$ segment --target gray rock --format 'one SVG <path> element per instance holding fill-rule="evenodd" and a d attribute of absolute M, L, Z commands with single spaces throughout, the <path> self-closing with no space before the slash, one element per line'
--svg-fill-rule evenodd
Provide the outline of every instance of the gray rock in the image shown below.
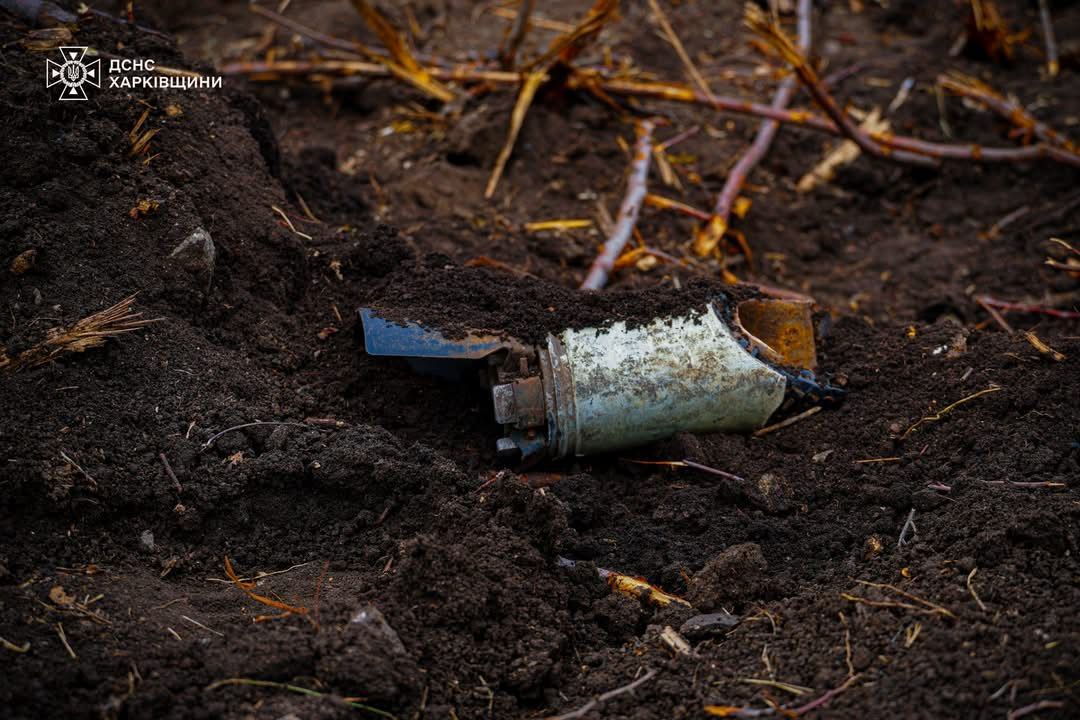
<path fill-rule="evenodd" d="M 406 650 L 396 631 L 390 626 L 381 612 L 372 603 L 363 606 L 355 613 L 350 622 L 351 626 L 360 628 L 373 638 L 380 638 L 386 641 L 387 645 L 395 652 L 402 655 L 406 654 Z"/>
<path fill-rule="evenodd" d="M 140 536 L 140 543 L 148 550 L 153 551 L 156 547 L 154 533 L 148 529 L 142 532 Z"/>
<path fill-rule="evenodd" d="M 175 247 L 166 260 L 166 265 L 174 279 L 182 284 L 187 284 L 193 290 L 203 295 L 209 292 L 215 271 L 217 250 L 214 241 L 208 232 L 199 227 Z"/>
<path fill-rule="evenodd" d="M 684 622 L 680 629 L 681 634 L 691 640 L 702 640 L 719 635 L 740 623 L 740 618 L 726 611 L 695 616 Z"/>

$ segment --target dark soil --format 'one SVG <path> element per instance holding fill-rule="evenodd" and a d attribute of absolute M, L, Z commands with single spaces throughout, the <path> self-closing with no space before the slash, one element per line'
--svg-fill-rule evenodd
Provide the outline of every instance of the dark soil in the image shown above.
<path fill-rule="evenodd" d="M 847 382 L 848 401 L 764 437 L 686 435 L 618 457 L 584 458 L 542 468 L 565 477 L 539 491 L 495 470 L 495 424 L 483 392 L 412 374 L 404 363 L 363 354 L 354 310 L 368 304 L 456 331 L 478 327 L 532 340 L 562 328 L 675 313 L 725 291 L 715 266 L 621 270 L 609 291 L 574 292 L 602 239 L 597 231 L 528 235 L 526 221 L 595 216 L 597 202 L 617 208 L 626 161 L 614 138 L 632 133 L 612 112 L 583 97 L 544 95 L 531 112 L 494 202 L 482 192 L 504 134 L 512 98 L 499 93 L 472 99 L 454 121 L 435 120 L 412 90 L 388 81 L 355 82 L 329 93 L 305 84 L 250 86 L 234 77 L 210 91 L 101 89 L 86 103 L 55 103 L 42 81 L 43 54 L 22 49 L 28 27 L 1 11 L 0 342 L 11 355 L 137 291 L 137 308 L 161 323 L 35 369 L 0 377 L 0 704 L 10 718 L 339 717 L 362 715 L 345 697 L 404 718 L 523 718 L 562 714 L 653 669 L 657 675 L 591 716 L 703 718 L 705 705 L 800 707 L 843 685 L 816 713 L 828 717 L 998 717 L 1043 702 L 1032 718 L 1073 717 L 1080 713 L 1080 565 L 1080 343 L 1077 322 L 1033 315 L 1008 316 L 1065 355 L 1057 362 L 988 319 L 976 295 L 1076 308 L 1077 278 L 1043 265 L 1054 237 L 1077 240 L 1076 172 L 1057 165 L 902 168 L 862 157 L 813 195 L 793 188 L 832 141 L 786 128 L 751 181 L 752 211 L 739 223 L 758 259 L 730 269 L 744 279 L 812 294 L 820 305 L 819 362 Z M 892 116 L 893 128 L 942 139 L 932 79 L 947 68 L 986 77 L 1063 131 L 1075 130 L 1080 104 L 1074 66 L 1053 82 L 1041 76 L 1036 4 L 1000 2 L 1012 26 L 1037 30 L 1008 67 L 949 52 L 963 21 L 953 3 L 869 3 L 857 14 L 845 2 L 818 3 L 815 52 L 834 69 L 863 64 L 837 91 L 855 107 L 887 106 L 907 76 L 917 88 Z M 176 42 L 100 20 L 81 22 L 75 41 L 111 53 L 204 70 L 249 50 L 266 25 L 241 3 L 149 3 L 135 3 L 139 21 L 175 34 Z M 767 99 L 772 91 L 738 22 L 741 4 L 697 1 L 662 4 L 716 91 Z M 703 130 L 675 148 L 682 185 L 662 192 L 705 209 L 757 126 L 752 120 L 657 104 L 671 119 L 661 138 L 699 124 Z M 427 37 L 422 52 L 455 59 L 496 48 L 506 23 L 459 0 L 409 2 Z M 660 77 L 681 78 L 681 66 L 637 2 L 603 41 Z M 999 119 L 950 99 L 948 121 L 956 137 L 998 146 L 1013 142 Z M 289 10 L 313 27 L 371 40 L 349 3 L 324 1 Z M 692 604 L 659 607 L 610 591 L 595 566 L 641 576 Z M 638 226 L 650 246 L 681 257 L 694 224 L 647 208 Z M 725 610 L 740 618 L 733 628 L 685 631 L 692 650 L 677 654 L 659 635 L 699 614 Z M 226 580 L 224 556 L 266 596 L 308 611 L 277 619 Z M 746 477 L 739 483 L 699 472 L 628 461 L 690 459 Z M 1080 6 L 1051 2 L 1059 39 L 1080 32 Z M 212 236 L 217 258 L 171 252 L 200 227 Z M 151 152 L 131 158 L 128 134 L 147 108 Z M 231 677 L 288 683 L 323 693 L 315 698 L 268 686 L 211 685 Z M 584 3 L 539 3 L 545 17 L 572 20 Z M 991 226 L 1023 205 L 1031 210 L 993 236 Z M 128 211 L 147 198 L 159 207 L 136 220 Z M 792 683 L 802 695 L 746 679 Z M 467 267 L 482 256 L 512 268 Z M 284 209 L 301 235 L 290 230 L 271 206 Z M 34 249 L 33 267 L 9 267 Z"/>
<path fill-rule="evenodd" d="M 713 301 L 720 307 L 757 294 L 753 288 L 727 285 L 715 280 L 696 278 L 677 289 L 668 284 L 633 290 L 612 290 L 602 293 L 585 293 L 533 277 L 520 277 L 499 271 L 448 264 L 449 258 L 436 255 L 426 257 L 427 266 L 412 266 L 387 279 L 385 291 L 370 305 L 384 318 L 401 321 L 412 321 L 438 330 L 449 338 L 474 332 L 500 334 L 531 343 L 541 342 L 549 332 L 555 334 L 567 328 L 602 327 L 621 321 L 629 327 L 702 309 Z"/>

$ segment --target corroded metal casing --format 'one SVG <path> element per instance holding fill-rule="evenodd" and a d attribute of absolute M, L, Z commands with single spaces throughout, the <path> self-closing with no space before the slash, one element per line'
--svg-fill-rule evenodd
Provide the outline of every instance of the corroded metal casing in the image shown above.
<path fill-rule="evenodd" d="M 683 432 L 745 431 L 762 426 L 785 399 L 786 377 L 749 353 L 711 304 L 706 309 L 629 328 L 622 321 L 601 329 L 568 330 L 548 338 L 547 347 L 539 350 L 540 382 L 533 378 L 496 386 L 493 390 L 497 421 L 511 428 L 509 437 L 525 457 L 543 454 L 552 457 L 595 454 L 645 444 Z"/>

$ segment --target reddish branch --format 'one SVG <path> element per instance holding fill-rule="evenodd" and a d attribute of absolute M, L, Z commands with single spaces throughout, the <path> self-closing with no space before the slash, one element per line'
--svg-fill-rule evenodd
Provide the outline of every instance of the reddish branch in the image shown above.
<path fill-rule="evenodd" d="M 752 145 L 732 169 L 719 195 L 711 217 L 706 226 L 697 236 L 694 247 L 698 255 L 707 255 L 715 249 L 727 231 L 732 210 L 748 175 L 766 155 L 779 129 L 779 121 L 770 119 L 762 122 Z M 812 0 L 799 0 L 797 12 L 798 49 L 804 53 L 809 51 L 811 44 L 811 24 Z M 789 76 L 782 81 L 774 96 L 771 107 L 776 110 L 784 110 L 793 98 L 798 83 L 795 77 Z"/>
<path fill-rule="evenodd" d="M 1005 312 L 1016 312 L 1030 314 L 1041 314 L 1061 319 L 1080 319 L 1080 312 L 1069 310 L 1063 310 L 1027 304 L 1002 301 L 987 295 L 981 295 L 976 298 L 977 302 L 987 308 L 991 308 Z"/>
<path fill-rule="evenodd" d="M 993 162 L 1017 162 L 1045 158 L 1080 167 L 1080 155 L 1059 147 L 1045 144 L 1022 148 L 985 148 L 978 145 L 956 145 L 931 142 L 908 137 L 895 136 L 890 133 L 866 133 L 843 111 L 831 95 L 801 52 L 793 45 L 788 37 L 758 7 L 750 5 L 747 12 L 747 25 L 765 39 L 793 68 L 816 103 L 834 123 L 834 129 L 857 144 L 861 150 L 875 157 L 923 165 L 938 159 L 948 159 Z"/>
<path fill-rule="evenodd" d="M 847 137 L 846 133 L 831 120 L 803 110 L 785 110 L 726 96 L 709 96 L 682 85 L 672 83 L 609 79 L 594 71 L 577 69 L 565 82 L 569 89 L 595 89 L 610 95 L 654 99 L 701 105 L 720 111 L 773 120 L 841 137 Z M 883 133 L 869 136 L 872 142 L 880 145 L 881 152 L 896 160 L 926 164 L 926 158 L 987 162 L 1023 162 L 1045 159 L 1080 167 L 1080 156 L 1063 148 L 1043 143 L 1021 148 L 989 148 L 974 144 L 947 144 Z M 384 65 L 356 60 L 301 61 L 288 60 L 273 62 L 240 62 L 227 64 L 219 71 L 225 75 L 244 75 L 255 81 L 277 80 L 285 76 L 358 76 L 386 77 L 392 74 Z M 471 66 L 425 68 L 431 77 L 446 82 L 472 82 L 516 86 L 522 84 L 522 74 L 515 72 L 481 69 Z"/>
<path fill-rule="evenodd" d="M 1051 145 L 1058 146 L 1072 153 L 1077 153 L 1077 145 L 1067 137 L 1034 118 L 1023 106 L 1001 95 L 988 85 L 974 78 L 956 73 L 939 77 L 938 82 L 945 89 L 955 94 L 972 100 L 988 108 L 1003 117 L 1018 128 L 1029 140 L 1033 137 Z"/>
<path fill-rule="evenodd" d="M 647 178 L 652 152 L 652 134 L 655 126 L 653 122 L 647 120 L 636 123 L 636 140 L 631 167 L 631 173 L 627 181 L 627 191 L 619 211 L 614 228 L 604 244 L 603 249 L 592 264 L 581 288 L 585 290 L 598 290 L 604 287 L 617 260 L 631 236 L 644 199 L 647 193 Z"/>
<path fill-rule="evenodd" d="M 853 119 L 844 112 L 826 89 L 815 71 L 806 60 L 805 53 L 793 44 L 790 39 L 766 13 L 755 5 L 747 5 L 746 25 L 770 44 L 792 68 L 815 102 L 845 136 L 857 144 L 862 151 L 873 157 L 887 158 L 924 165 L 933 163 L 924 156 L 916 155 L 894 147 L 888 148 L 875 141 L 856 124 Z"/>

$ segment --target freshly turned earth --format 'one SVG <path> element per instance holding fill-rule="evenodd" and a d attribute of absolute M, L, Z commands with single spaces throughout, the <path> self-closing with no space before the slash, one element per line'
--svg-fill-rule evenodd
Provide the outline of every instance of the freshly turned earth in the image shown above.
<path fill-rule="evenodd" d="M 651 680 L 607 703 L 590 717 L 703 718 L 705 705 L 800 707 L 858 677 L 815 714 L 825 717 L 1001 717 L 1042 701 L 1039 719 L 1080 715 L 1080 529 L 1080 328 L 1076 321 L 1015 314 L 1008 319 L 1066 356 L 1057 362 L 989 319 L 976 295 L 1076 308 L 1078 280 L 1043 264 L 1054 236 L 1077 242 L 1077 170 L 1053 164 L 912 169 L 862 158 L 809 196 L 793 188 L 835 142 L 797 129 L 784 129 L 747 191 L 754 206 L 738 224 L 755 252 L 754 268 L 731 266 L 740 277 L 814 295 L 821 369 L 850 390 L 847 402 L 764 437 L 684 435 L 651 448 L 545 466 L 566 479 L 533 491 L 507 473 L 493 482 L 497 429 L 482 391 L 413 375 L 404 363 L 363 354 L 354 310 L 375 303 L 458 330 L 477 325 L 532 340 L 557 327 L 666 315 L 723 292 L 714 266 L 621 270 L 602 298 L 574 292 L 602 239 L 595 231 L 527 235 L 526 221 L 595 216 L 597 197 L 614 213 L 621 198 L 626 160 L 615 139 L 633 130 L 595 100 L 560 93 L 537 98 L 493 202 L 482 191 L 505 135 L 513 94 L 496 92 L 467 102 L 460 118 L 441 124 L 416 110 L 437 110 L 404 85 L 362 80 L 329 95 L 313 85 L 254 85 L 227 77 L 223 91 L 100 90 L 86 103 L 54 103 L 42 82 L 44 55 L 20 47 L 29 28 L 1 11 L 0 341 L 11 355 L 137 291 L 136 309 L 162 321 L 84 353 L 0 379 L 0 705 L 9 718 L 318 718 L 363 716 L 345 697 L 404 718 L 535 718 L 567 712 L 654 669 Z M 953 3 L 817 3 L 815 54 L 832 70 L 861 64 L 835 91 L 857 108 L 887 107 L 907 76 L 918 84 L 891 119 L 895 130 L 943 140 L 932 80 L 948 68 L 983 77 L 1075 136 L 1080 103 L 1075 63 L 1053 82 L 1043 75 L 1036 3 L 1000 0 L 1009 22 L 1035 32 L 1008 67 L 948 51 L 963 23 Z M 207 72 L 251 45 L 267 26 L 240 2 L 135 3 L 138 22 L 170 32 L 177 42 L 102 21 L 80 24 L 75 43 Z M 662 5 L 716 91 L 767 100 L 773 86 L 739 24 L 742 3 L 692 0 Z M 757 123 L 684 106 L 646 105 L 671 120 L 660 139 L 699 124 L 703 130 L 677 146 L 682 191 L 650 177 L 657 191 L 706 209 Z M 419 0 L 409 4 L 427 35 L 422 52 L 447 59 L 496 48 L 507 22 L 460 0 Z M 659 77 L 682 79 L 682 66 L 638 2 L 601 39 Z M 1013 144 L 1002 120 L 950 98 L 947 119 L 955 138 L 997 146 Z M 372 39 L 348 2 L 317 1 L 292 5 L 289 16 L 338 35 Z M 681 257 L 694 225 L 689 219 L 645 208 L 638 228 L 649 245 Z M 593 565 L 643 577 L 695 606 L 657 607 L 610 591 Z M 271 572 L 251 591 L 308 612 L 254 623 L 279 611 L 253 601 L 226 579 L 226 555 L 242 577 Z M 731 612 L 740 623 L 686 626 L 691 653 L 677 653 L 660 635 L 699 614 Z M 1080 6 L 1051 2 L 1062 52 L 1080 32 Z M 692 470 L 628 462 L 686 458 L 742 476 L 742 484 Z M 150 154 L 130 158 L 128 133 L 149 106 Z M 210 684 L 232 677 L 289 683 L 324 693 L 314 698 L 270 687 Z M 537 3 L 544 16 L 570 22 L 587 2 Z M 990 386 L 999 387 L 902 436 L 915 422 Z M 993 237 L 989 228 L 1025 204 L 1031 210 Z M 802 696 L 746 678 L 803 686 Z M 291 232 L 271 206 L 282 208 L 306 237 Z M 525 54 L 552 36 L 534 29 Z M 484 256 L 514 270 L 467 265 Z M 159 207 L 133 219 L 140 199 Z M 915 530 L 897 543 L 913 508 Z"/>

